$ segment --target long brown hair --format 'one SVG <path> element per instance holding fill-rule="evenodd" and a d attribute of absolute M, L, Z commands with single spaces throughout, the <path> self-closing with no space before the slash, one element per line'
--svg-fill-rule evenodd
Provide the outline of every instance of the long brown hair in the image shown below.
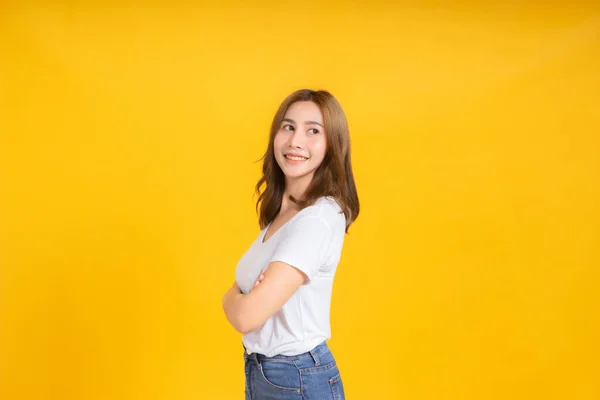
<path fill-rule="evenodd" d="M 339 103 L 329 92 L 321 90 L 317 91 L 302 89 L 291 94 L 282 102 L 273 119 L 270 131 L 268 148 L 263 156 L 259 161 L 263 160 L 262 175 L 255 188 L 258 198 L 256 206 L 257 212 L 260 206 L 259 223 L 262 229 L 275 219 L 280 210 L 282 200 L 285 187 L 285 177 L 275 158 L 274 151 L 274 138 L 290 105 L 298 101 L 312 101 L 320 108 L 323 118 L 326 141 L 326 154 L 320 166 L 316 169 L 312 180 L 305 192 L 303 200 L 297 199 L 290 195 L 289 199 L 302 209 L 315 203 L 317 199 L 323 196 L 331 196 L 337 201 L 346 217 L 346 232 L 357 217 L 360 209 L 359 202 L 351 165 L 349 129 L 345 115 Z"/>

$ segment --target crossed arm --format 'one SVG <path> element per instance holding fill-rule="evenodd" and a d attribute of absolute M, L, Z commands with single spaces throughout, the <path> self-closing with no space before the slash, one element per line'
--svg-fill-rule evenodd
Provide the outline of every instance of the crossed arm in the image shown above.
<path fill-rule="evenodd" d="M 287 302 L 307 278 L 303 272 L 285 263 L 277 261 L 270 263 L 264 274 L 264 278 L 260 285 L 256 286 L 247 294 L 242 294 L 236 281 L 223 298 L 223 306 L 227 319 L 236 330 L 243 334 L 253 331 L 261 326 Z"/>

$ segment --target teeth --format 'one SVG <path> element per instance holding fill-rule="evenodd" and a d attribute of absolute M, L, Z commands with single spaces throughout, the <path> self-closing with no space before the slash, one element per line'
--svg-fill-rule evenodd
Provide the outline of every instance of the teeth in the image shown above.
<path fill-rule="evenodd" d="M 291 160 L 299 161 L 303 161 L 308 159 L 305 157 L 301 157 L 295 156 L 285 155 L 285 157 Z"/>

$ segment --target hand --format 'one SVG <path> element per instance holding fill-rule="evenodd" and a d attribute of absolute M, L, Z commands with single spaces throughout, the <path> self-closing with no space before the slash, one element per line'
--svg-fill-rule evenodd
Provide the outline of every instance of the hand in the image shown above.
<path fill-rule="evenodd" d="M 265 267 L 261 272 L 259 276 L 255 282 L 252 288 L 253 289 L 259 286 L 260 284 L 264 279 L 264 273 L 266 269 Z"/>

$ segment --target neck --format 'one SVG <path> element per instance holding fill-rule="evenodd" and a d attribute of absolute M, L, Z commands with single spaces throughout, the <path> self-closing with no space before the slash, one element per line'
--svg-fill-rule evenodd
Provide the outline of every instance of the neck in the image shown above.
<path fill-rule="evenodd" d="M 303 200 L 306 191 L 312 180 L 312 174 L 310 175 L 295 179 L 286 178 L 285 190 L 284 190 L 281 210 L 286 210 L 291 207 L 295 207 L 295 204 L 289 200 L 289 195 L 293 196 L 297 200 Z"/>

